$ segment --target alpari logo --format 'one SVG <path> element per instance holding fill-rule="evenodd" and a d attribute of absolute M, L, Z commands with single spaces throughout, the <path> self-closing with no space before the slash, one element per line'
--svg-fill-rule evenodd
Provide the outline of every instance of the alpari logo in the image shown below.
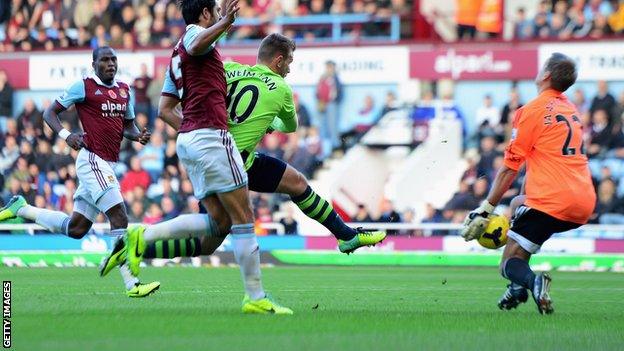
<path fill-rule="evenodd" d="M 102 111 L 111 112 L 125 112 L 127 109 L 127 103 L 113 103 L 109 100 L 106 100 L 106 102 L 101 104 L 101 109 Z"/>
<path fill-rule="evenodd" d="M 449 49 L 445 55 L 440 55 L 435 58 L 434 68 L 437 73 L 443 74 L 450 73 L 453 79 L 459 79 L 463 73 L 469 73 L 473 74 L 482 73 L 503 73 L 510 72 L 512 68 L 512 63 L 508 60 L 500 60 L 496 61 L 492 51 L 486 51 L 482 54 L 457 54 L 455 50 Z"/>

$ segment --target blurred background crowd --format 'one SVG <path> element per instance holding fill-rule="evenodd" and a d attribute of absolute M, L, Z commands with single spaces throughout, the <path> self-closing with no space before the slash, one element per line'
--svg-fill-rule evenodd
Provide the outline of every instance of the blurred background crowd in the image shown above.
<path fill-rule="evenodd" d="M 117 48 L 160 47 L 169 49 L 184 31 L 184 23 L 173 0 L 9 0 L 0 2 L 0 51 L 56 50 L 74 48 L 92 48 L 107 44 Z M 14 106 L 14 91 L 4 71 L 0 70 L 0 206 L 18 193 L 37 206 L 71 213 L 73 193 L 76 189 L 75 153 L 44 124 L 41 113 L 53 101 L 49 99 L 26 99 L 21 106 Z M 295 98 L 300 126 L 298 132 L 287 135 L 278 133 L 268 134 L 258 150 L 286 161 L 311 179 L 327 158 L 348 150 L 388 112 L 400 107 L 408 108 L 415 130 L 428 122 L 432 110 L 428 104 L 435 99 L 462 99 L 458 96 L 435 96 L 434 90 L 424 90 L 415 103 L 405 107 L 393 91 L 388 91 L 384 101 L 375 101 L 371 94 L 365 94 L 360 107 L 355 108 L 358 123 L 345 129 L 340 127 L 340 108 L 345 95 L 336 63 L 329 60 L 315 87 L 314 105 L 301 103 L 295 88 Z M 141 74 L 132 83 L 136 99 L 137 124 L 152 129 L 152 141 L 145 146 L 125 141 L 117 170 L 131 222 L 155 223 L 185 213 L 197 211 L 197 200 L 193 198 L 191 183 L 178 161 L 175 151 L 175 132 L 155 117 L 165 69 L 158 66 L 154 75 L 144 66 Z M 515 17 L 503 16 L 502 0 L 439 0 L 454 5 L 455 40 L 500 40 L 504 24 L 511 24 L 513 40 L 567 40 L 622 35 L 624 27 L 624 1 L 589 0 L 515 1 L 534 4 L 536 8 L 514 7 Z M 350 221 L 408 223 L 421 219 L 424 223 L 460 223 L 467 211 L 476 207 L 485 197 L 502 159 L 505 144 L 509 137 L 514 112 L 529 100 L 512 87 L 507 101 L 495 101 L 492 94 L 484 94 L 481 108 L 469 111 L 454 106 L 454 113 L 465 123 L 472 119 L 471 129 L 464 126 L 466 170 L 455 194 L 442 208 L 426 205 L 425 213 L 415 213 L 414 209 L 395 209 L 391 201 L 382 200 L 375 212 L 361 205 Z M 598 202 L 592 223 L 624 224 L 624 89 L 611 89 L 605 81 L 596 82 L 596 95 L 587 96 L 581 87 L 567 93 L 579 109 L 584 127 L 584 143 L 598 195 Z M 418 8 L 425 1 L 393 0 L 241 0 L 239 25 L 229 34 L 235 40 L 258 39 L 268 32 L 281 31 L 294 38 L 316 44 L 332 34 L 326 26 L 276 26 L 274 19 L 281 16 L 298 17 L 317 15 L 365 14 L 371 18 L 401 17 L 401 39 L 442 38 L 442 34 L 423 34 L 422 19 L 433 20 Z M 257 223 L 281 222 L 289 233 L 297 233 L 297 224 L 287 198 L 279 195 L 252 194 Z M 387 31 L 386 24 L 366 21 L 344 29 L 347 36 L 374 35 Z M 80 130 L 75 110 L 71 109 L 61 115 L 69 130 Z M 505 205 L 519 192 L 523 178 L 522 174 L 504 198 Z M 421 235 L 420 231 L 406 230 L 394 234 Z M 260 234 L 270 231 L 257 227 Z M 429 234 L 445 234 L 438 231 Z"/>
<path fill-rule="evenodd" d="M 173 0 L 5 0 L 0 3 L 0 51 L 31 50 L 53 50 L 57 48 L 92 48 L 106 44 L 116 48 L 133 49 L 139 47 L 157 47 L 170 48 L 179 38 L 185 29 L 185 23 Z M 408 26 L 412 2 L 408 0 L 363 1 L 359 0 L 241 0 L 238 25 L 229 35 L 233 40 L 248 39 L 259 39 L 279 29 L 270 21 L 279 16 L 298 17 L 310 15 L 325 15 L 364 14 L 377 17 L 387 17 L 393 14 L 400 14 Z M 309 25 L 304 28 L 296 26 L 283 29 L 284 34 L 294 38 L 311 41 L 316 38 L 329 36 L 331 26 L 321 26 L 311 29 Z M 363 32 L 371 36 L 388 29 L 374 23 L 353 25 L 346 34 L 356 36 Z"/>
<path fill-rule="evenodd" d="M 332 37 L 332 20 L 355 14 L 367 17 L 340 27 L 341 36 L 355 40 L 363 36 L 375 37 L 390 31 L 390 23 L 376 20 L 398 16 L 400 23 L 400 39 L 467 40 L 478 38 L 502 38 L 506 27 L 512 31 L 504 38 L 519 40 L 563 40 L 583 38 L 602 38 L 621 34 L 624 30 L 624 0 L 552 0 L 528 1 L 532 7 L 523 6 L 524 1 L 510 13 L 503 11 L 505 3 L 500 0 L 240 0 L 239 22 L 231 32 L 228 40 L 233 42 L 260 39 L 267 33 L 278 31 L 303 42 L 314 42 Z M 53 50 L 59 48 L 91 48 L 107 44 L 116 48 L 133 49 L 140 47 L 171 47 L 183 33 L 185 24 L 173 0 L 5 0 L 0 3 L 0 51 Z M 446 36 L 440 28 L 448 24 L 456 29 L 454 35 Z M 297 21 L 304 16 L 321 16 L 320 22 Z M 294 21 L 278 22 L 276 18 L 294 19 Z M 453 13 L 446 13 L 445 8 L 454 8 Z"/>

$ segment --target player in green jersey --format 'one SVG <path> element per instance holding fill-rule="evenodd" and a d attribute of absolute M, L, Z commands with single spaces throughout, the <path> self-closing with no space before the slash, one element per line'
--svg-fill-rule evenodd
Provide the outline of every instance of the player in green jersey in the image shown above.
<path fill-rule="evenodd" d="M 340 251 L 344 253 L 350 253 L 360 247 L 374 245 L 383 240 L 387 234 L 383 231 L 368 231 L 348 227 L 334 210 L 331 204 L 313 191 L 304 176 L 294 168 L 283 161 L 255 151 L 257 146 L 267 132 L 273 130 L 288 133 L 294 132 L 297 127 L 297 118 L 291 88 L 283 79 L 290 71 L 295 44 L 292 40 L 280 34 L 271 34 L 262 41 L 258 53 L 257 65 L 249 66 L 234 62 L 225 63 L 226 81 L 228 86 L 226 103 L 229 116 L 229 129 L 242 156 L 248 176 L 249 190 L 266 193 L 280 193 L 289 195 L 294 203 L 309 217 L 322 224 L 336 237 Z M 144 258 L 166 258 L 182 256 L 193 256 L 210 254 L 219 246 L 224 238 L 213 237 L 205 237 L 200 246 L 200 238 L 181 239 L 156 242 L 147 248 Z M 176 108 L 179 102 L 178 92 L 167 74 L 160 103 L 160 117 L 175 129 L 179 127 L 182 116 Z M 217 213 L 219 209 L 211 209 L 210 213 Z"/>

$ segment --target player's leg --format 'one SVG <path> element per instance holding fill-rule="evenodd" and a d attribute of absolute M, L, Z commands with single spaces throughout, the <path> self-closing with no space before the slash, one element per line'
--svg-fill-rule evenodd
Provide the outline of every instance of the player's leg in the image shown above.
<path fill-rule="evenodd" d="M 86 219 L 83 215 L 75 212 L 71 217 L 63 212 L 39 208 L 29 205 L 22 196 L 14 196 L 5 207 L 0 210 L 0 217 L 3 220 L 19 217 L 33 221 L 42 226 L 52 233 L 60 233 L 76 239 L 82 238 L 88 231 L 91 227 L 92 222 Z"/>
<path fill-rule="evenodd" d="M 305 215 L 323 225 L 335 236 L 339 243 L 340 252 L 350 253 L 360 247 L 375 245 L 386 237 L 385 231 L 367 231 L 360 229 L 354 229 L 346 225 L 340 217 L 334 210 L 330 202 L 324 199 L 313 191 L 304 175 L 299 172 L 293 167 L 278 159 L 258 153 L 252 165 L 248 171 L 249 183 L 249 190 L 267 193 L 280 193 L 289 195 L 291 199 Z"/>
<path fill-rule="evenodd" d="M 503 310 L 509 310 L 515 308 L 522 303 L 525 303 L 528 299 L 528 294 L 527 289 L 520 285 L 512 282 L 510 282 L 507 286 L 506 290 L 498 303 L 498 307 Z M 524 204 L 525 199 L 525 195 L 521 195 L 514 197 L 510 204 L 511 218 L 513 223 L 516 216 L 517 209 Z M 502 256 L 500 269 L 502 275 L 503 270 L 503 264 L 510 255 L 510 252 L 505 251 Z M 513 250 L 510 248 L 518 243 L 512 244 L 513 239 L 509 239 L 506 249 Z"/>
<path fill-rule="evenodd" d="M 515 308 L 522 303 L 525 303 L 528 299 L 528 294 L 526 285 L 529 285 L 527 281 L 532 285 L 534 281 L 535 275 L 530 269 L 528 264 L 531 255 L 519 246 L 515 240 L 509 238 L 504 250 L 501 260 L 500 269 L 501 275 L 510 281 L 505 292 L 497 304 L 500 309 L 509 310 Z M 506 271 L 509 271 L 509 277 L 506 272 Z M 505 267 L 509 264 L 509 267 Z"/>
<path fill-rule="evenodd" d="M 233 240 L 235 258 L 241 269 L 246 293 L 254 300 L 260 299 L 265 296 L 261 281 L 259 248 L 254 229 L 254 218 L 249 199 L 247 186 L 226 193 L 218 194 L 219 200 L 222 204 L 230 218 L 232 224 L 230 232 Z"/>
<path fill-rule="evenodd" d="M 501 265 L 501 275 L 517 286 L 520 286 L 531 291 L 532 296 L 541 314 L 549 314 L 554 312 L 549 292 L 551 281 L 550 275 L 543 273 L 537 274 L 530 269 L 529 262 L 531 255 L 537 253 L 543 243 L 549 239 L 552 234 L 571 229 L 576 226 L 569 223 L 561 221 L 543 212 L 530 208 L 525 205 L 521 205 L 515 210 L 513 223 L 508 234 L 508 241 L 503 254 Z"/>
<path fill-rule="evenodd" d="M 267 296 L 263 288 L 261 280 L 260 261 L 260 250 L 257 241 L 254 229 L 254 219 L 247 187 L 243 187 L 230 192 L 218 194 L 219 199 L 232 221 L 231 233 L 235 258 L 240 267 L 246 293 L 243 302 L 242 310 L 246 313 L 259 313 L 292 314 L 293 311 L 278 304 Z"/>
<path fill-rule="evenodd" d="M 160 258 L 193 257 L 201 255 L 211 255 L 221 244 L 229 232 L 231 225 L 230 219 L 216 196 L 210 196 L 200 203 L 200 214 L 185 215 L 200 218 L 204 218 L 208 216 L 217 226 L 217 232 L 199 228 L 194 233 L 183 225 L 179 226 L 184 229 L 171 229 L 174 230 L 186 230 L 187 233 L 186 238 L 162 240 L 158 240 L 148 244 L 142 257 L 147 259 Z M 161 225 L 157 223 L 155 226 Z M 190 239 L 187 235 L 191 235 Z M 150 226 L 149 229 L 154 226 Z"/>

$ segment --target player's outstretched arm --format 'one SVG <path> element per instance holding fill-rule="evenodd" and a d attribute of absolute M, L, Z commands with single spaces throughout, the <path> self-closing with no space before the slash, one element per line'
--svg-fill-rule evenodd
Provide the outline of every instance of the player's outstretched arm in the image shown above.
<path fill-rule="evenodd" d="M 179 100 L 171 96 L 161 95 L 159 102 L 158 117 L 177 131 L 179 130 L 182 119 L 182 115 L 180 110 L 178 108 Z"/>
<path fill-rule="evenodd" d="M 43 116 L 45 121 L 55 133 L 65 140 L 67 144 L 75 150 L 79 150 L 86 146 L 83 140 L 83 135 L 76 133 L 72 133 L 63 127 L 58 116 L 62 112 L 66 109 L 60 103 L 53 103 L 44 111 Z"/>
<path fill-rule="evenodd" d="M 144 145 L 148 143 L 151 137 L 151 132 L 146 128 L 139 130 L 135 123 L 133 119 L 124 119 L 124 129 L 123 134 L 125 138 L 138 142 Z"/>
<path fill-rule="evenodd" d="M 239 8 L 238 4 L 239 0 L 226 0 L 224 3 L 222 13 L 222 18 L 212 26 L 205 29 L 200 32 L 190 45 L 186 48 L 191 55 L 200 55 L 206 52 L 214 42 L 220 38 L 223 33 L 227 31 L 235 20 Z"/>

